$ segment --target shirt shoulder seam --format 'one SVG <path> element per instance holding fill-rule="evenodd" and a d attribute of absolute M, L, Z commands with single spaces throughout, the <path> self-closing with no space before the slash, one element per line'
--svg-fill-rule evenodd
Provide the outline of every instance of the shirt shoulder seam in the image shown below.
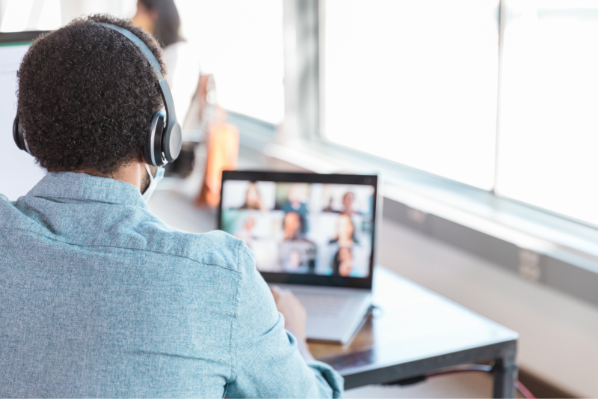
<path fill-rule="evenodd" d="M 237 348 L 234 342 L 234 333 L 235 325 L 238 320 L 239 314 L 239 308 L 240 300 L 239 296 L 241 291 L 240 287 L 243 281 L 243 273 L 239 272 L 238 275 L 239 280 L 237 284 L 237 289 L 235 295 L 235 310 L 231 322 L 230 343 L 231 365 L 231 376 L 230 380 L 233 381 L 237 378 L 236 366 L 237 368 L 236 357 L 237 359 L 236 352 Z M 236 256 L 236 264 L 240 269 L 243 265 L 240 264 L 241 258 L 244 254 L 244 248 L 245 246 L 243 242 L 239 242 L 237 251 Z"/>

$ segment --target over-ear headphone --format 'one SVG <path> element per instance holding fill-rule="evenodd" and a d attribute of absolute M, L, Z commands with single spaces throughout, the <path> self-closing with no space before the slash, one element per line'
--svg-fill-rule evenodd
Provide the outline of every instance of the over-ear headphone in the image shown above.
<path fill-rule="evenodd" d="M 154 113 L 146 136 L 145 144 L 143 150 L 143 155 L 146 163 L 156 166 L 160 166 L 173 161 L 179 156 L 181 150 L 182 140 L 182 134 L 181 129 L 176 117 L 173 98 L 167 82 L 161 72 L 160 65 L 151 51 L 143 41 L 134 34 L 126 29 L 107 23 L 98 23 L 122 34 L 134 43 L 142 52 L 154 70 L 157 76 L 161 94 L 165 107 L 165 112 L 161 110 Z M 25 136 L 25 131 L 20 123 L 17 112 L 13 125 L 13 137 L 18 148 L 32 155 L 27 143 Z"/>

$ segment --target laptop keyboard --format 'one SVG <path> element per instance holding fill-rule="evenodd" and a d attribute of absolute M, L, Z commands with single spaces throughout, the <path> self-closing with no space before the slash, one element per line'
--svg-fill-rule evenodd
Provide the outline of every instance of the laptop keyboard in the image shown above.
<path fill-rule="evenodd" d="M 297 293 L 296 296 L 305 308 L 309 316 L 316 317 L 336 318 L 342 313 L 344 309 L 351 300 L 351 298 L 342 296 L 305 294 Z"/>

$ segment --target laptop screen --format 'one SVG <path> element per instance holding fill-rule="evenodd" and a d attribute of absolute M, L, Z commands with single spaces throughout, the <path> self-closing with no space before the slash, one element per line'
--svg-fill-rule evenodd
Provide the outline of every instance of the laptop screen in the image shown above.
<path fill-rule="evenodd" d="M 359 287 L 366 288 L 371 279 L 375 231 L 376 177 L 357 175 L 327 175 L 257 172 L 224 172 L 221 201 L 220 222 L 221 229 L 243 240 L 255 255 L 257 268 L 268 282 Z"/>

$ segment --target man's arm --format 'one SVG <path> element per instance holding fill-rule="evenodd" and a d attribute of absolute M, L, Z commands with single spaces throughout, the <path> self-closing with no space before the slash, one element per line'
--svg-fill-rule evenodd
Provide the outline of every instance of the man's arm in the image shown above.
<path fill-rule="evenodd" d="M 239 257 L 240 262 L 241 280 L 237 297 L 238 303 L 238 311 L 233 322 L 232 341 L 232 373 L 225 395 L 232 398 L 249 397 L 342 397 L 343 379 L 327 365 L 314 361 L 305 344 L 304 325 L 302 331 L 300 326 L 301 314 L 297 322 L 288 325 L 295 327 L 300 337 L 296 338 L 285 330 L 285 319 L 277 310 L 273 294 L 255 267 L 255 259 L 249 250 L 244 246 Z M 296 308 L 288 294 L 278 291 L 279 303 L 284 300 L 289 311 Z"/>

